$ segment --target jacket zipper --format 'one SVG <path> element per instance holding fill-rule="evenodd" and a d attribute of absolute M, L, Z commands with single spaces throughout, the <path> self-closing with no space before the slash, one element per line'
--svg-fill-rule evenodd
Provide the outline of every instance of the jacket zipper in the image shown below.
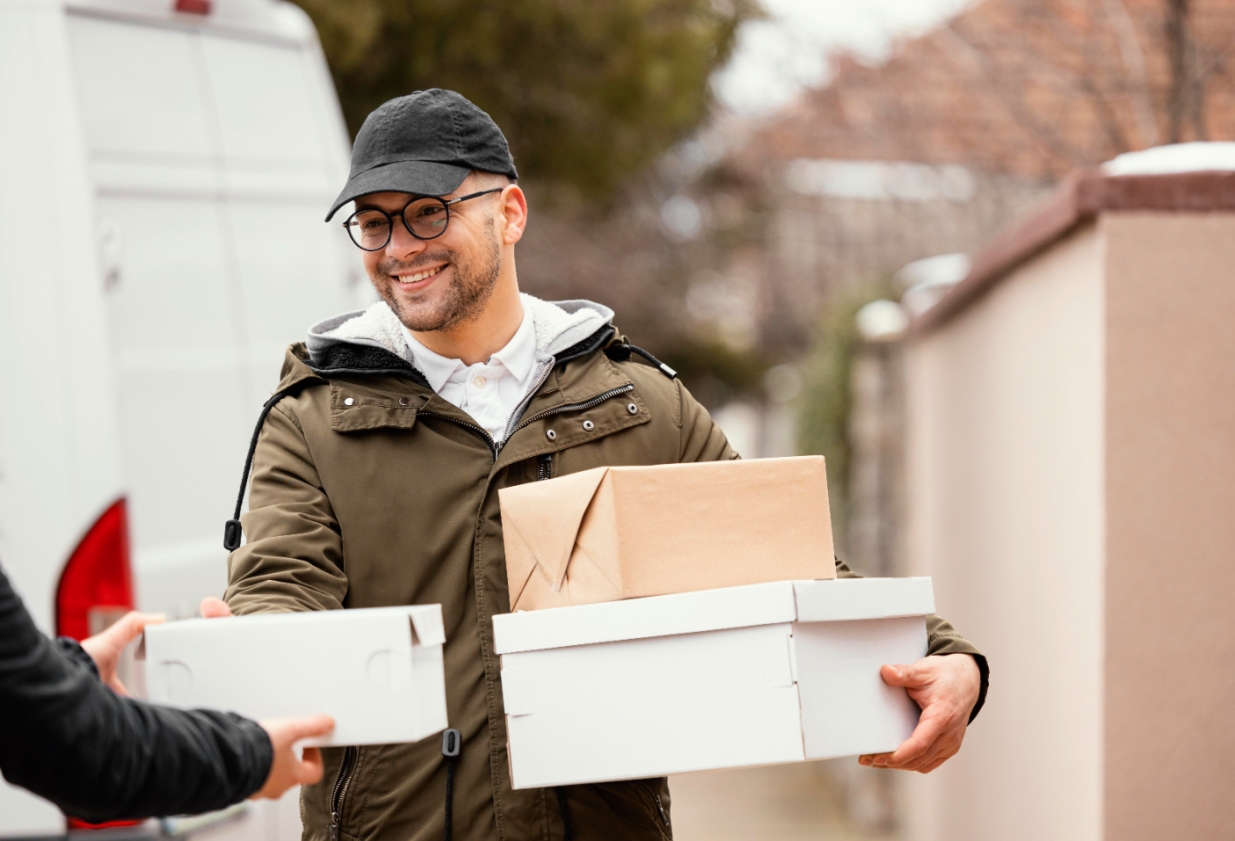
<path fill-rule="evenodd" d="M 611 389 L 584 402 L 559 406 L 539 413 L 518 424 L 511 433 L 516 432 L 541 419 L 557 414 L 573 411 L 585 411 L 598 405 L 615 396 L 635 390 L 632 383 L 618 388 Z M 485 440 L 495 461 L 506 442 L 510 440 L 509 436 L 500 443 L 494 441 L 488 431 L 479 426 L 451 416 L 421 409 L 417 412 L 419 416 L 435 417 L 447 421 L 476 432 Z"/>
<path fill-rule="evenodd" d="M 537 477 L 537 481 L 546 480 L 552 478 L 552 469 L 553 453 L 547 453 L 538 457 Z"/>
<path fill-rule="evenodd" d="M 333 841 L 339 841 L 341 830 L 341 811 L 350 781 L 358 748 L 349 745 L 345 750 L 338 777 L 335 784 L 330 801 L 331 815 L 330 834 Z"/>
<path fill-rule="evenodd" d="M 593 408 L 611 398 L 634 390 L 633 384 L 628 384 L 623 386 L 612 389 L 583 402 L 565 405 L 549 409 L 532 416 L 516 426 L 514 431 L 518 431 L 541 419 L 557 414 L 573 411 L 583 411 Z"/>
<path fill-rule="evenodd" d="M 653 792 L 656 805 L 662 820 L 665 826 L 669 828 L 670 824 L 668 815 L 665 810 L 663 804 L 662 799 L 659 792 Z"/>
<path fill-rule="evenodd" d="M 479 426 L 459 419 L 451 416 L 430 411 L 418 410 L 418 416 L 424 416 L 435 417 L 450 422 L 478 433 L 486 441 L 495 462 L 501 448 L 488 432 L 488 431 Z"/>

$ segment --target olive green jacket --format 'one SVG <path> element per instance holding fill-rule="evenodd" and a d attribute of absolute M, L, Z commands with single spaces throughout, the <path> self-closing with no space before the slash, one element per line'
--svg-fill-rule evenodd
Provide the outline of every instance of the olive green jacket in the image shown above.
<path fill-rule="evenodd" d="M 432 392 L 388 322 L 393 315 L 370 309 L 386 326 L 349 329 L 349 316 L 324 324 L 336 341 L 311 333 L 310 348 L 296 344 L 287 351 L 277 402 L 262 427 L 253 464 L 250 509 L 242 520 L 248 541 L 230 556 L 227 601 L 236 614 L 441 603 L 446 629 L 445 665 L 449 724 L 463 733 L 453 786 L 453 830 L 455 839 L 563 839 L 563 810 L 576 839 L 661 839 L 671 837 L 668 788 L 664 779 L 517 791 L 511 789 L 499 662 L 493 650 L 492 616 L 509 610 L 498 493 L 504 487 L 601 466 L 705 461 L 738 458 L 716 425 L 680 382 L 631 351 L 609 323 L 610 311 L 593 304 L 591 321 L 578 319 L 579 303 L 565 305 L 575 333 L 543 329 L 539 320 L 566 323 L 543 302 L 525 298 L 536 317 L 543 379 L 504 445 L 498 447 L 470 417 Z M 447 775 L 439 738 L 417 743 L 326 749 L 324 781 L 302 791 L 305 841 L 324 841 L 331 837 L 369 841 L 438 841 L 443 835 Z M 929 624 L 931 653 L 975 652 L 938 617 Z M 590 332 L 583 339 L 563 348 L 582 328 Z"/>

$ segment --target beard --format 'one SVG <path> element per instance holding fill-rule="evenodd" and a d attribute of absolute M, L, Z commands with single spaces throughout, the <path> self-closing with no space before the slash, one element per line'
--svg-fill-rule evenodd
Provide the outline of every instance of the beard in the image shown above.
<path fill-rule="evenodd" d="M 447 330 L 477 318 L 483 311 L 496 285 L 501 270 L 501 248 L 491 219 L 485 234 L 471 258 L 451 249 L 428 250 L 411 261 L 386 260 L 377 265 L 372 279 L 379 294 L 406 327 L 413 332 L 429 332 Z M 448 285 L 434 300 L 411 304 L 396 294 L 400 282 L 390 274 L 400 270 L 412 270 L 444 262 L 451 271 Z"/>

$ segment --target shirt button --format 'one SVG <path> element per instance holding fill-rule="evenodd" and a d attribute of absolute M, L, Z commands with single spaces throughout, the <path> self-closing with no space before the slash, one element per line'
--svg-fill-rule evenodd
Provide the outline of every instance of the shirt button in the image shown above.
<path fill-rule="evenodd" d="M 350 406 L 354 404 L 354 399 L 350 397 L 348 397 L 343 401 L 345 405 Z"/>
<path fill-rule="evenodd" d="M 476 387 L 482 388 L 486 385 L 487 381 L 486 377 L 482 376 L 477 376 L 473 381 Z"/>

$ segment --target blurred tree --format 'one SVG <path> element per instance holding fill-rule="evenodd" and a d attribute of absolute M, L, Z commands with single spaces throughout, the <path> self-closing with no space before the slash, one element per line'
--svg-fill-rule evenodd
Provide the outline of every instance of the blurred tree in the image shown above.
<path fill-rule="evenodd" d="M 756 0 L 369 0 L 294 0 L 310 15 L 318 29 L 350 130 L 355 133 L 369 112 L 384 101 L 422 88 L 441 87 L 459 91 L 493 116 L 509 138 L 521 175 L 546 184 L 567 187 L 587 199 L 604 198 L 698 126 L 711 107 L 710 75 L 730 58 L 739 24 L 761 14 Z"/>
<path fill-rule="evenodd" d="M 849 500 L 851 443 L 849 425 L 852 412 L 851 376 L 855 354 L 861 341 L 856 325 L 856 313 L 867 303 L 896 294 L 893 280 L 885 279 L 845 290 L 837 295 L 826 310 L 813 344 L 803 366 L 803 389 L 798 401 L 798 449 L 801 454 L 819 454 L 825 456 L 828 476 L 829 500 L 835 542 L 839 552 L 847 553 L 847 528 L 849 521 Z"/>

